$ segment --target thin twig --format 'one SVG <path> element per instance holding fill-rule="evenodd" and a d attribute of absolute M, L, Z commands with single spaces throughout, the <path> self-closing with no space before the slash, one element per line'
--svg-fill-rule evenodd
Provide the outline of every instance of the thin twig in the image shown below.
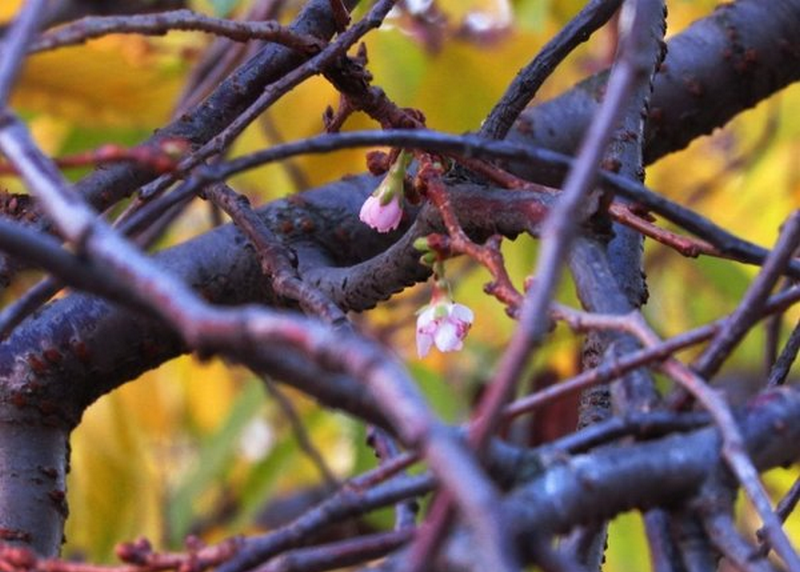
<path fill-rule="evenodd" d="M 367 443 L 373 448 L 381 463 L 384 463 L 400 456 L 401 454 L 400 450 L 393 438 L 383 430 L 374 426 L 368 427 Z M 396 503 L 395 508 L 395 530 L 407 529 L 416 526 L 416 518 L 419 508 L 416 498 L 407 498 Z"/>
<path fill-rule="evenodd" d="M 316 55 L 271 84 L 265 87 L 261 95 L 224 129 L 204 145 L 181 162 L 179 170 L 186 172 L 212 156 L 220 154 L 254 121 L 267 109 L 280 98 L 303 81 L 321 73 L 371 30 L 380 26 L 397 0 L 379 0 L 361 20 L 348 29 Z M 143 194 L 148 195 L 159 191 L 173 181 L 164 179 L 153 183 L 142 189 Z"/>
<path fill-rule="evenodd" d="M 586 427 L 577 432 L 561 438 L 543 447 L 545 451 L 551 450 L 567 452 L 572 455 L 584 453 L 596 447 L 606 445 L 616 439 L 628 436 L 632 436 L 642 440 L 650 439 L 681 432 L 688 432 L 707 425 L 711 422 L 710 416 L 704 412 L 679 413 L 667 411 L 655 411 L 646 413 L 638 412 L 627 413 L 623 416 L 616 416 Z"/>
<path fill-rule="evenodd" d="M 605 24 L 622 4 L 621 0 L 592 0 L 548 42 L 530 63 L 520 70 L 501 98 L 495 105 L 481 126 L 480 135 L 492 139 L 504 139 L 514 122 L 534 97 L 539 88 L 563 60 L 578 46 L 589 39 L 592 33 Z"/>
<path fill-rule="evenodd" d="M 685 257 L 696 258 L 702 254 L 717 257 L 726 257 L 723 253 L 707 242 L 689 237 L 682 236 L 658 226 L 636 214 L 630 205 L 614 202 L 609 207 L 609 212 L 614 220 L 638 231 L 643 235 L 651 238 L 675 250 Z"/>
<path fill-rule="evenodd" d="M 416 385 L 402 365 L 379 345 L 354 333 L 345 335 L 315 321 L 258 307 L 224 308 L 208 304 L 185 283 L 158 268 L 153 262 L 116 233 L 86 205 L 32 140 L 27 130 L 16 118 L 7 114 L 0 125 L 0 148 L 17 167 L 31 190 L 63 236 L 99 265 L 104 266 L 108 276 L 118 280 L 118 290 L 157 314 L 177 331 L 188 346 L 204 353 L 223 353 L 255 366 L 263 355 L 258 349 L 277 345 L 297 351 L 313 362 L 337 369 L 363 382 L 404 444 L 421 450 L 431 469 L 453 498 L 476 533 L 480 554 L 488 566 L 499 572 L 510 572 L 517 568 L 511 539 L 500 533 L 499 495 L 476 460 L 431 411 Z"/>
<path fill-rule="evenodd" d="M 0 313 L 0 339 L 5 339 L 13 330 L 17 326 L 37 309 L 50 299 L 63 288 L 63 284 L 57 279 L 52 277 L 45 277 L 15 300 L 4 307 Z"/>
<path fill-rule="evenodd" d="M 206 49 L 201 60 L 194 67 L 190 74 L 183 90 L 178 98 L 172 115 L 173 119 L 181 117 L 211 93 L 213 89 L 223 82 L 224 78 L 255 50 L 263 47 L 259 41 L 248 44 L 233 42 L 227 38 L 217 37 L 213 43 Z M 253 3 L 242 19 L 246 21 L 277 20 L 285 0 L 260 0 Z"/>
<path fill-rule="evenodd" d="M 784 347 L 769 373 L 767 387 L 776 387 L 784 383 L 800 350 L 800 319 L 792 332 Z"/>
<path fill-rule="evenodd" d="M 30 52 L 39 52 L 77 45 L 111 34 L 137 34 L 151 36 L 165 35 L 172 31 L 198 31 L 224 37 L 239 42 L 245 42 L 256 39 L 279 43 L 306 53 L 314 53 L 324 48 L 324 42 L 313 36 L 296 33 L 275 21 L 259 22 L 243 22 L 211 17 L 186 9 L 149 14 L 117 16 L 90 16 L 47 32 L 31 44 Z"/>
<path fill-rule="evenodd" d="M 225 184 L 213 184 L 205 190 L 204 194 L 230 216 L 235 223 L 245 234 L 253 245 L 265 276 L 269 277 L 277 294 L 299 302 L 309 314 L 320 316 L 333 325 L 344 328 L 348 321 L 343 311 L 317 289 L 302 281 L 297 274 L 291 252 L 278 238 L 265 222 L 252 210 L 248 199 L 243 195 L 239 195 Z"/>
<path fill-rule="evenodd" d="M 759 556 L 757 548 L 749 544 L 738 531 L 730 513 L 722 510 L 713 510 L 711 514 L 703 517 L 702 522 L 709 538 L 726 559 L 738 570 L 742 572 L 778 572 L 764 556 Z"/>
<path fill-rule="evenodd" d="M 228 161 L 224 161 L 212 167 L 197 168 L 197 180 L 179 189 L 181 196 L 189 196 L 204 182 L 224 179 L 254 167 L 301 154 L 320 154 L 347 148 L 381 146 L 402 147 L 465 157 L 477 156 L 533 163 L 553 172 L 562 173 L 574 163 L 573 158 L 545 149 L 532 147 L 505 141 L 490 141 L 471 135 L 451 135 L 423 129 L 381 131 L 359 131 L 322 135 L 273 147 Z M 601 186 L 661 216 L 693 233 L 715 247 L 727 257 L 750 264 L 762 264 L 768 254 L 768 250 L 731 234 L 703 216 L 652 191 L 637 181 L 606 171 L 599 171 L 598 176 Z M 787 275 L 800 278 L 800 261 L 794 260 L 788 264 Z M 541 187 L 543 193 L 551 193 L 547 187 Z"/>
<path fill-rule="evenodd" d="M 800 210 L 796 210 L 790 215 L 785 223 L 779 239 L 770 255 L 765 262 L 761 271 L 748 290 L 724 329 L 720 330 L 706 349 L 693 364 L 693 368 L 702 378 L 709 379 L 715 375 L 728 356 L 761 316 L 763 306 L 776 282 L 784 272 L 800 242 Z"/>
<path fill-rule="evenodd" d="M 241 547 L 236 556 L 218 568 L 219 572 L 243 572 L 288 549 L 300 545 L 305 539 L 330 525 L 400 501 L 430 492 L 436 483 L 430 475 L 421 475 L 397 479 L 379 484 L 401 471 L 414 461 L 414 456 L 406 453 L 386 461 L 378 467 L 344 483 L 338 491 L 286 525 L 260 536 L 254 536 L 243 540 Z"/>
<path fill-rule="evenodd" d="M 504 421 L 507 422 L 520 415 L 531 412 L 551 402 L 583 389 L 603 383 L 608 383 L 638 368 L 667 358 L 680 350 L 703 342 L 712 337 L 721 323 L 716 322 L 674 337 L 654 346 L 642 349 L 612 361 L 605 361 L 598 367 L 583 372 L 574 377 L 521 398 L 509 404 L 504 410 Z"/>
<path fill-rule="evenodd" d="M 407 543 L 414 535 L 414 529 L 403 529 L 394 531 L 365 535 L 343 541 L 306 548 L 300 548 L 294 551 L 283 554 L 272 561 L 258 568 L 259 572 L 321 572 L 328 570 L 345 568 L 383 557 Z"/>
<path fill-rule="evenodd" d="M 785 521 L 793 511 L 800 499 L 800 479 L 797 479 L 790 490 L 779 502 L 776 508 L 776 512 L 781 520 Z"/>

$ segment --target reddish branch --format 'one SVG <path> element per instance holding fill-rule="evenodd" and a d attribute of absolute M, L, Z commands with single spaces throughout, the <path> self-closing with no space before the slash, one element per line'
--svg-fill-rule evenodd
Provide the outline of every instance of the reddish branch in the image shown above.
<path fill-rule="evenodd" d="M 459 222 L 448 195 L 447 189 L 441 177 L 441 169 L 434 166 L 430 158 L 424 157 L 418 176 L 422 192 L 438 210 L 447 231 L 447 236 L 433 234 L 428 236 L 428 246 L 443 260 L 455 254 L 466 255 L 486 268 L 494 280 L 484 286 L 485 292 L 495 297 L 507 306 L 507 313 L 515 318 L 524 297 L 514 286 L 508 274 L 500 247 L 501 236 L 491 235 L 482 246 L 471 240 L 467 235 Z"/>
<path fill-rule="evenodd" d="M 694 258 L 702 254 L 717 257 L 726 256 L 716 248 L 705 241 L 677 234 L 657 226 L 647 215 L 642 216 L 635 207 L 615 202 L 609 206 L 609 212 L 615 220 L 639 232 L 644 236 L 651 238 L 675 250 L 684 256 Z"/>
<path fill-rule="evenodd" d="M 164 571 L 187 572 L 201 572 L 217 566 L 231 558 L 238 550 L 239 540 L 233 539 L 210 546 L 199 546 L 184 553 L 160 553 L 153 550 L 151 544 L 145 538 L 135 542 L 120 544 L 116 550 L 117 555 L 124 564 L 103 566 L 99 565 L 55 559 L 40 558 L 30 549 L 0 544 L 0 566 L 4 572 L 158 572 Z"/>
<path fill-rule="evenodd" d="M 187 141 L 178 139 L 160 141 L 158 147 L 139 147 L 127 148 L 114 144 L 106 144 L 94 150 L 78 153 L 53 159 L 54 164 L 60 168 L 74 168 L 107 165 L 120 162 L 133 162 L 146 169 L 159 173 L 166 173 L 174 171 L 182 154 L 188 149 Z M 11 163 L 0 163 L 0 174 L 5 175 L 10 174 L 19 175 L 17 168 Z"/>

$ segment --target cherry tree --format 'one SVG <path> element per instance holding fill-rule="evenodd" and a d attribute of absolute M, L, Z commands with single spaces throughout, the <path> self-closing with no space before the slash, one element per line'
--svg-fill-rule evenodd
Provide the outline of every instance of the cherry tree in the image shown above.
<path fill-rule="evenodd" d="M 800 210 L 788 210 L 775 246 L 766 249 L 728 231 L 714 220 L 644 184 L 645 168 L 790 85 L 800 77 L 800 2 L 741 0 L 724 4 L 665 43 L 666 2 L 657 0 L 592 0 L 521 69 L 481 124 L 465 135 L 428 129 L 424 109 L 406 108 L 374 82 L 360 42 L 392 16 L 434 36 L 441 15 L 436 2 L 307 0 L 287 26 L 277 22 L 285 2 L 257 1 L 237 19 L 213 18 L 167 3 L 26 1 L 4 34 L 0 64 L 0 153 L 30 194 L 5 196 L 0 231 L 5 286 L 31 266 L 45 271 L 45 278 L 7 305 L 0 316 L 0 540 L 0 561 L 11 570 L 90 568 L 58 559 L 66 520 L 70 437 L 91 404 L 178 355 L 219 356 L 303 393 L 366 424 L 378 460 L 373 470 L 351 477 L 290 523 L 268 532 L 207 545 L 191 542 L 185 553 L 160 553 L 143 540 L 119 546 L 125 570 L 319 570 L 378 563 L 384 570 L 519 570 L 531 564 L 549 571 L 600 569 L 608 520 L 634 509 L 642 513 L 654 571 L 715 570 L 721 560 L 739 571 L 800 570 L 800 560 L 782 525 L 797 500 L 796 486 L 775 509 L 759 474 L 800 457 L 800 392 L 785 383 L 800 342 L 797 328 L 780 349 L 744 408 L 729 401 L 717 376 L 741 341 L 761 320 L 787 313 L 798 300 Z M 96 168 L 75 183 L 64 177 L 65 162 L 44 153 L 9 100 L 27 54 L 58 49 L 112 33 L 158 35 L 174 30 L 198 30 L 218 37 L 199 60 L 170 122 L 135 147 L 102 146 L 82 158 Z M 431 282 L 415 320 L 418 355 L 444 352 L 456 363 L 470 332 L 481 328 L 480 317 L 454 294 L 457 259 L 467 259 L 491 276 L 484 289 L 516 323 L 468 417 L 456 426 L 442 420 L 421 392 L 402 355 L 356 319 L 415 283 Z M 648 298 L 643 251 L 645 236 L 687 257 L 717 257 L 760 269 L 733 312 L 664 340 L 641 310 Z M 365 150 L 368 170 L 254 209 L 229 183 L 232 177 L 268 163 L 353 148 Z M 341 96 L 317 135 L 242 154 L 229 153 L 244 130 L 280 99 L 315 76 L 323 76 Z M 605 26 L 619 36 L 610 66 L 545 103 L 533 98 L 575 48 Z M 560 323 L 582 340 L 581 373 L 537 391 L 523 392 L 533 362 Z M 580 393 L 575 431 L 534 445 L 511 437 L 514 421 Z M 233 221 L 175 246 L 153 252 L 152 244 L 192 203 L 205 200 Z M 329 525 L 394 505 L 395 527 L 333 541 L 315 540 Z M 513 280 L 500 245 L 523 234 L 537 239 L 539 254 L 524 283 Z M 752 505 L 763 527 L 758 539 L 736 531 L 734 503 L 740 490 Z M 581 306 L 559 301 L 556 287 L 568 275 Z M 377 126 L 369 130 L 344 129 L 352 113 L 366 114 Z M 485 23 L 474 15 L 460 33 L 486 34 Z M 689 346 L 700 348 L 690 362 L 675 355 Z M 226 56 L 235 51 L 245 62 L 236 68 Z M 431 500 L 422 515 L 416 508 L 419 499 Z"/>

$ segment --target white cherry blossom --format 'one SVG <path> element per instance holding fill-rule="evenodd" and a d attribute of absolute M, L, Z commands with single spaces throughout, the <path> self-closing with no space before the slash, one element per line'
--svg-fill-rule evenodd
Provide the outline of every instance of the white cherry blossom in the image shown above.
<path fill-rule="evenodd" d="M 466 336 L 474 320 L 474 315 L 471 309 L 463 305 L 447 300 L 443 300 L 433 303 L 426 307 L 419 315 L 417 321 L 416 335 L 417 351 L 420 358 L 425 357 L 434 344 L 441 352 L 448 352 L 461 350 L 463 346 L 463 340 Z"/>

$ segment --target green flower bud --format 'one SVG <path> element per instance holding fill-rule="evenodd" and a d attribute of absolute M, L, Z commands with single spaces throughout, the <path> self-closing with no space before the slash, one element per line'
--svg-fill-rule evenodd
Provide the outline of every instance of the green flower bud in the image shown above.
<path fill-rule="evenodd" d="M 423 237 L 418 237 L 413 243 L 413 247 L 418 251 L 425 253 L 430 251 L 430 248 L 427 236 Z"/>

